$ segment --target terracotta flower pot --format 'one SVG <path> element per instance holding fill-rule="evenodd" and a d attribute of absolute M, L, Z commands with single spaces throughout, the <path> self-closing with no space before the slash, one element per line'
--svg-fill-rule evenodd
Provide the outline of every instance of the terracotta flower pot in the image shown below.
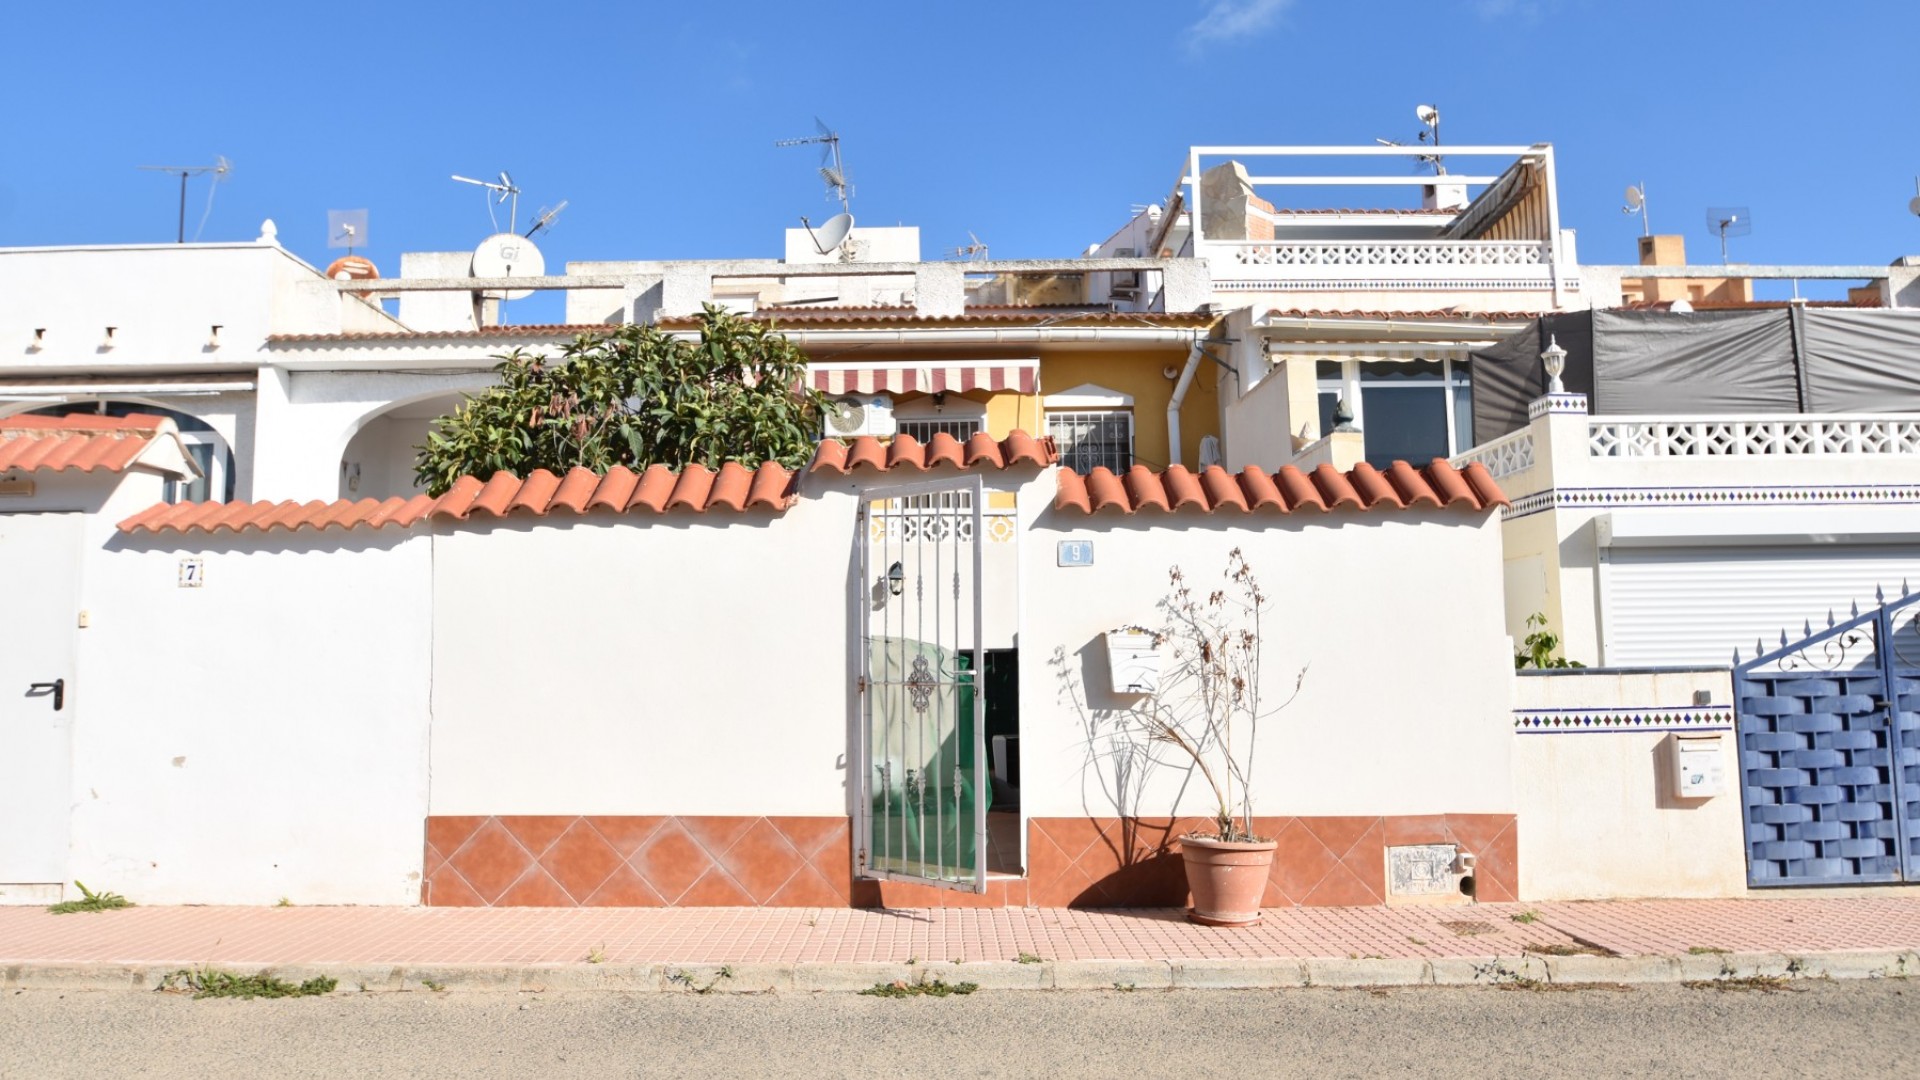
<path fill-rule="evenodd" d="M 1256 925 L 1260 920 L 1260 905 L 1267 884 L 1276 846 L 1274 840 L 1228 841 L 1187 835 L 1179 840 L 1192 900 L 1188 913 L 1189 920 L 1206 925 L 1235 927 Z"/>

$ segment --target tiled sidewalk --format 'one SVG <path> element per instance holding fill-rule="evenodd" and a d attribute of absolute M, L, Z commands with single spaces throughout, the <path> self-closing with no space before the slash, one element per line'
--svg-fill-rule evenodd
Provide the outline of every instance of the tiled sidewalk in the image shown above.
<path fill-rule="evenodd" d="M 1192 925 L 1175 910 L 959 909 L 877 911 L 840 909 L 558 909 L 145 907 L 106 913 L 53 916 L 38 908 L 0 908 L 0 964 L 531 964 L 585 962 L 590 951 L 610 963 L 814 963 L 1011 960 L 1024 953 L 1055 960 L 1216 960 L 1480 957 L 1586 943 L 1623 955 L 1674 955 L 1695 948 L 1759 951 L 1901 949 L 1920 947 L 1920 896 L 1850 898 L 1507 904 L 1438 908 L 1298 908 L 1269 911 L 1260 927 L 1228 931 Z"/>

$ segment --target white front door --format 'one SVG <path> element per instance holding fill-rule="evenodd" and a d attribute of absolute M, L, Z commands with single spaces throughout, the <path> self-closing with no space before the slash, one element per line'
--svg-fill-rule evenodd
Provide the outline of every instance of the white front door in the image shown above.
<path fill-rule="evenodd" d="M 60 898 L 60 886 L 67 880 L 71 795 L 71 723 L 74 713 L 73 654 L 82 517 L 79 513 L 0 513 L 0 903 L 42 903 Z"/>

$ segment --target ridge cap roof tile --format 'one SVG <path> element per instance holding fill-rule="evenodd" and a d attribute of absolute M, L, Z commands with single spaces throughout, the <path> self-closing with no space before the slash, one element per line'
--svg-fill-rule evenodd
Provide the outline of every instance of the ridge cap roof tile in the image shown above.
<path fill-rule="evenodd" d="M 1063 467 L 1057 475 L 1054 509 L 1094 515 L 1112 507 L 1127 515 L 1149 508 L 1167 512 L 1191 505 L 1208 514 L 1224 509 L 1248 513 L 1265 510 L 1286 513 L 1310 507 L 1327 513 L 1344 505 L 1362 511 L 1465 508 L 1476 512 L 1512 505 L 1485 468 L 1477 462 L 1461 470 L 1438 458 L 1423 467 L 1398 459 L 1383 470 L 1363 462 L 1344 472 L 1324 462 L 1309 472 L 1287 464 L 1271 474 L 1251 464 L 1235 475 L 1214 464 L 1196 474 L 1176 464 L 1157 471 L 1138 463 L 1120 477 L 1101 465 L 1083 474 Z"/>
<path fill-rule="evenodd" d="M 698 512 L 723 509 L 738 512 L 760 507 L 778 514 L 791 507 L 796 497 L 797 472 L 771 461 L 753 467 L 730 461 L 714 471 L 693 463 L 678 471 L 663 465 L 650 466 L 641 477 L 625 466 L 616 466 L 603 475 L 578 466 L 560 478 L 547 469 L 534 469 L 524 480 L 503 469 L 484 482 L 471 475 L 458 478 L 439 498 L 424 494 L 376 498 L 294 501 L 159 503 L 134 513 L 116 524 L 117 532 L 232 532 L 311 529 L 411 527 L 428 518 L 470 522 L 476 507 L 495 519 L 523 510 L 541 517 L 561 508 L 578 517 L 601 507 L 625 513 L 639 508 L 657 513 L 683 506 Z"/>

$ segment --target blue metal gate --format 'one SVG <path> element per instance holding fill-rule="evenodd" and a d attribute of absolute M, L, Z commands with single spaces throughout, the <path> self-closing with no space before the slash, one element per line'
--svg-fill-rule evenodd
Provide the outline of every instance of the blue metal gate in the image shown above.
<path fill-rule="evenodd" d="M 1736 652 L 1733 674 L 1749 884 L 1755 887 L 1920 881 L 1920 594 L 1908 595 L 1903 584 L 1901 598 L 1869 610 L 1815 633 L 1809 625 L 1802 640 L 1789 642 L 1783 633 L 1780 647 L 1743 663 Z"/>

